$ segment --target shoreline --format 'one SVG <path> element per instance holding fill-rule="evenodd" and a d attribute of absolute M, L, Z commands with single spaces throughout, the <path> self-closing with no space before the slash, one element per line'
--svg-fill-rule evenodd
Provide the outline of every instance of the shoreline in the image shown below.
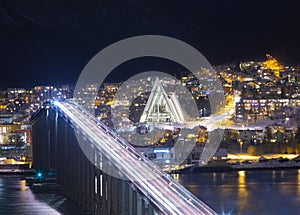
<path fill-rule="evenodd" d="M 186 174 L 190 173 L 207 172 L 228 172 L 247 171 L 255 171 L 272 170 L 276 170 L 295 169 L 300 169 L 300 162 L 295 165 L 284 165 L 284 162 L 281 166 L 281 164 L 273 165 L 259 165 L 253 164 L 238 165 L 240 166 L 234 165 L 216 165 L 198 166 L 194 166 L 190 168 L 179 171 L 178 173 Z"/>
<path fill-rule="evenodd" d="M 202 172 L 225 172 L 248 171 L 252 171 L 273 170 L 296 169 L 300 169 L 300 162 L 291 161 L 283 162 L 276 161 L 270 162 L 262 162 L 247 164 L 233 165 L 235 164 L 210 164 L 202 166 L 196 166 L 196 165 L 180 170 L 168 172 L 171 174 L 184 174 Z M 23 176 L 33 176 L 37 173 L 35 169 L 31 169 L 15 168 L 1 168 L 1 165 L 0 168 L 0 175 Z"/>

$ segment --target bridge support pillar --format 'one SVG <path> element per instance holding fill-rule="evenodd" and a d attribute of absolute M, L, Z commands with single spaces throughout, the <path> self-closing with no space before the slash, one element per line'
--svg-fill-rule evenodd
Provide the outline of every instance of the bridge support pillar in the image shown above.
<path fill-rule="evenodd" d="M 61 187 L 63 194 L 68 198 L 73 200 L 87 212 L 90 214 L 117 215 L 155 214 L 156 209 L 153 205 L 145 203 L 144 197 L 136 190 L 131 182 L 113 177 L 110 173 L 101 171 L 101 165 L 109 165 L 103 154 L 90 148 L 88 152 L 96 158 L 91 162 L 85 155 L 80 147 L 76 136 L 76 132 L 84 137 L 84 133 L 76 128 L 68 118 L 58 111 L 53 109 L 47 111 L 44 109 L 35 115 L 37 116 L 33 120 L 33 162 L 35 168 L 47 171 L 52 170 L 56 171 L 57 176 L 57 180 Z"/>

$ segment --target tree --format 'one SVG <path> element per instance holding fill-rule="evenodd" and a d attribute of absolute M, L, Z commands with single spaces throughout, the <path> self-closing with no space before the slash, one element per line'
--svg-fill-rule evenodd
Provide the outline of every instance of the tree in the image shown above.
<path fill-rule="evenodd" d="M 248 147 L 247 152 L 249 155 L 255 155 L 256 151 L 256 150 L 255 146 L 252 146 L 252 145 Z"/>
<path fill-rule="evenodd" d="M 293 149 L 291 146 L 287 146 L 286 152 L 289 154 L 292 154 L 294 150 Z"/>

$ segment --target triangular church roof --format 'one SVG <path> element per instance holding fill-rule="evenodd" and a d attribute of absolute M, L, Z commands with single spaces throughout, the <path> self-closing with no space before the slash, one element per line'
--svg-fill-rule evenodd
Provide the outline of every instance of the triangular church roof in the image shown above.
<path fill-rule="evenodd" d="M 169 97 L 166 92 L 161 82 L 158 78 L 156 78 L 152 89 L 145 107 L 140 119 L 141 124 L 142 123 L 151 121 L 154 122 L 161 122 L 166 121 L 171 122 L 182 123 L 186 120 L 184 120 L 184 116 L 181 105 L 180 104 L 175 93 L 174 93 Z"/>

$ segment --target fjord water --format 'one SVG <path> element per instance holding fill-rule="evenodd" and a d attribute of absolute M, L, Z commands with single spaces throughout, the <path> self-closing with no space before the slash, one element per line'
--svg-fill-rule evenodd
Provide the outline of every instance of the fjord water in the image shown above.
<path fill-rule="evenodd" d="M 48 194 L 38 195 L 33 193 L 27 185 L 26 187 L 26 181 L 17 176 L 0 176 L 0 214 L 26 215 L 43 214 L 54 215 L 61 214 L 47 204 L 47 203 L 53 199 L 53 194 Z"/>
<path fill-rule="evenodd" d="M 300 170 L 294 169 L 288 170 L 272 170 L 250 171 L 229 172 L 201 173 L 177 174 L 173 175 L 174 178 L 211 207 L 219 214 L 258 215 L 291 215 L 300 214 Z M 26 186 L 25 182 L 22 178 L 15 176 L 0 176 L 0 214 L 60 214 L 56 210 L 49 206 L 54 204 L 49 204 L 55 200 L 54 194 L 35 194 Z"/>
<path fill-rule="evenodd" d="M 258 215 L 293 215 L 300 214 L 300 170 L 294 169 L 287 170 L 270 170 L 250 171 L 203 173 L 193 173 L 177 175 L 173 175 L 174 178 L 198 197 L 205 202 L 219 214 Z"/>

